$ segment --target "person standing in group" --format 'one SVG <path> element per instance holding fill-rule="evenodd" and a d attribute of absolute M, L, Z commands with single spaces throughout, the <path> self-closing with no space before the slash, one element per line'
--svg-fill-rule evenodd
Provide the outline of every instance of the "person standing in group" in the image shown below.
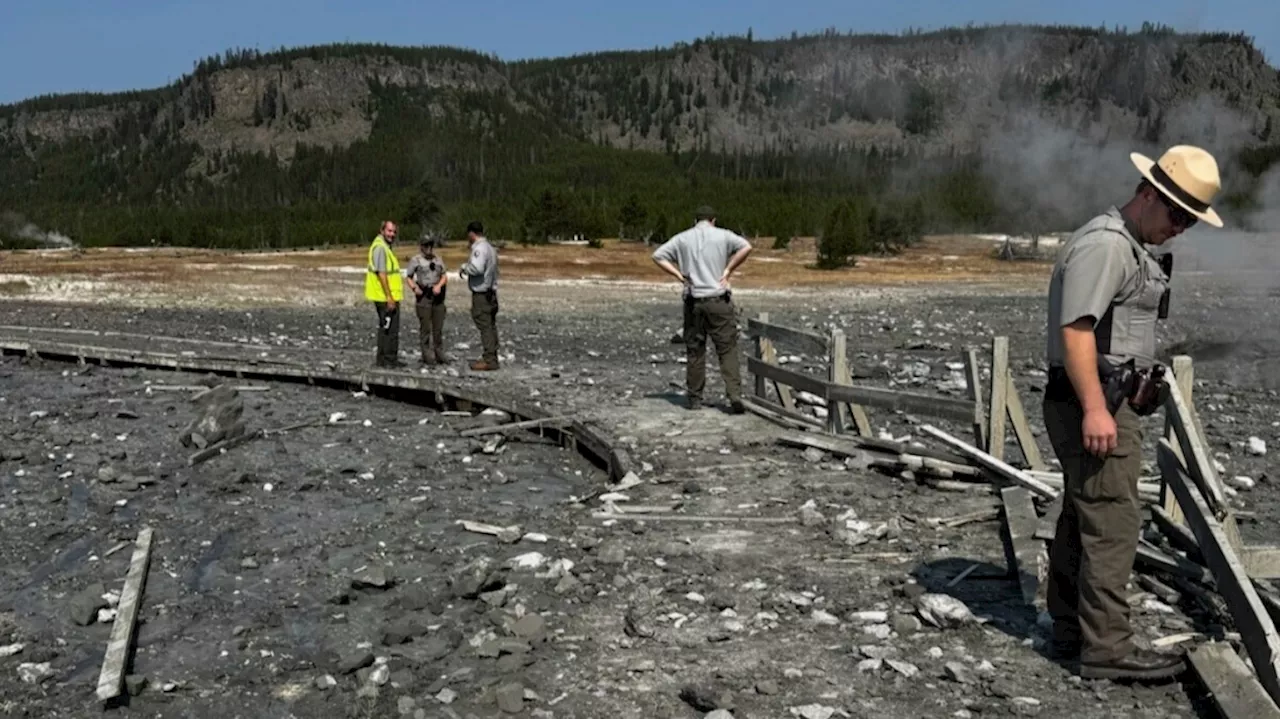
<path fill-rule="evenodd" d="M 1060 250 L 1050 280 L 1047 304 L 1047 356 L 1049 372 L 1042 405 L 1047 432 L 1065 475 L 1062 506 L 1051 545 L 1047 599 L 1054 630 L 1048 652 L 1055 659 L 1079 662 L 1079 676 L 1090 679 L 1167 680 L 1185 668 L 1183 657 L 1139 648 L 1134 641 L 1126 587 L 1134 564 L 1141 523 L 1138 483 L 1142 470 L 1143 417 L 1160 406 L 1133 391 L 1130 378 L 1155 368 L 1155 324 L 1167 314 L 1170 264 L 1163 265 L 1146 248 L 1163 244 L 1200 221 L 1219 228 L 1223 223 L 1210 204 L 1221 188 L 1217 161 L 1204 149 L 1182 145 L 1169 148 L 1157 163 L 1135 152 L 1130 155 L 1142 178 L 1124 207 L 1111 207 L 1076 230 Z"/>
<path fill-rule="evenodd" d="M 499 309 L 497 288 L 499 275 L 497 253 L 484 235 L 483 224 L 478 221 L 471 221 L 467 227 L 467 236 L 471 251 L 469 258 L 460 269 L 460 275 L 466 278 L 472 299 L 471 308 L 472 318 L 481 336 L 482 357 L 469 366 L 476 371 L 491 371 L 499 369 L 499 340 L 496 325 L 496 319 Z"/>
<path fill-rule="evenodd" d="M 376 340 L 377 347 L 375 362 L 376 367 L 393 368 L 403 366 L 399 359 L 399 305 L 403 298 L 403 286 L 399 262 L 392 249 L 397 233 L 397 228 L 394 222 L 388 220 L 383 222 L 380 234 L 374 238 L 368 250 L 365 283 L 365 297 L 374 304 L 378 321 Z"/>
<path fill-rule="evenodd" d="M 449 362 L 443 351 L 442 332 L 446 316 L 447 269 L 443 260 L 435 251 L 437 240 L 425 235 L 420 242 L 420 253 L 414 256 L 405 268 L 405 275 L 411 290 L 416 298 L 415 308 L 419 323 L 421 363 L 425 365 L 444 364 Z"/>
<path fill-rule="evenodd" d="M 683 284 L 683 335 L 687 353 L 686 380 L 689 409 L 701 409 L 704 394 L 706 342 L 709 334 L 715 345 L 731 413 L 740 414 L 746 411 L 742 401 L 737 319 L 730 288 L 730 277 L 754 249 L 746 239 L 730 231 L 716 226 L 716 215 L 712 207 L 702 206 L 695 212 L 695 226 L 668 239 L 652 255 L 653 262 Z"/>

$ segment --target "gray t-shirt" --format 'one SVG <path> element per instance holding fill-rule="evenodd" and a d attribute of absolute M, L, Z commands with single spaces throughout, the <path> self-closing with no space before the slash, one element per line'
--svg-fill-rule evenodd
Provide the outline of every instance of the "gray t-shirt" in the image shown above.
<path fill-rule="evenodd" d="M 436 285 L 447 270 L 442 258 L 435 254 L 429 258 L 420 253 L 412 258 L 405 268 L 405 276 L 411 278 L 423 291 L 423 295 L 416 299 L 420 302 L 430 301 L 432 297 L 430 288 Z"/>
<path fill-rule="evenodd" d="M 383 273 L 387 272 L 388 265 L 387 258 L 387 246 L 380 244 L 373 248 L 372 260 L 373 264 L 374 273 Z"/>
<path fill-rule="evenodd" d="M 676 265 L 689 283 L 687 290 L 694 298 L 714 297 L 724 294 L 726 290 L 720 286 L 720 279 L 732 255 L 749 245 L 746 239 L 728 230 L 716 227 L 709 222 L 701 221 L 693 227 L 674 236 L 655 251 L 652 256 L 656 260 L 666 260 Z"/>
<path fill-rule="evenodd" d="M 1103 334 L 1098 350 L 1114 362 L 1122 362 L 1132 356 L 1141 362 L 1154 352 L 1154 340 L 1147 328 L 1146 315 L 1154 312 L 1154 308 L 1138 307 L 1108 314 L 1113 305 L 1136 298 L 1141 305 L 1149 304 L 1154 291 L 1156 303 L 1165 278 L 1157 263 L 1138 248 L 1118 209 L 1112 206 L 1107 212 L 1094 218 L 1079 229 L 1069 238 L 1060 251 L 1052 273 L 1049 288 L 1047 326 L 1047 360 L 1052 367 L 1065 364 L 1061 328 L 1090 316 L 1094 330 Z M 1099 328 L 1099 323 L 1106 321 L 1111 326 Z M 1154 268 L 1141 266 L 1149 260 Z"/>
<path fill-rule="evenodd" d="M 467 277 L 469 289 L 473 292 L 486 292 L 497 288 L 498 278 L 498 262 L 496 252 L 492 245 L 484 237 L 480 237 L 473 243 L 468 261 L 464 264 L 462 268 Z"/>

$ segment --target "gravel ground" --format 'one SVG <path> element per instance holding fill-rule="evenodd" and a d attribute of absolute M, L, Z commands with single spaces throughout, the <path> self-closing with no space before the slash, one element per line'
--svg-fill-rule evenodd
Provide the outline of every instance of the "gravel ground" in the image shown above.
<path fill-rule="evenodd" d="M 617 501 L 699 516 L 734 514 L 794 521 L 788 523 L 600 521 L 600 500 L 573 501 L 604 489 L 605 475 L 572 451 L 519 434 L 492 454 L 457 431 L 477 421 L 344 391 L 233 380 L 270 389 L 240 392 L 250 427 L 278 428 L 342 412 L 347 423 L 309 427 L 252 442 L 192 468 L 178 436 L 197 411 L 184 392 L 146 392 L 146 384 L 198 384 L 202 375 L 6 359 L 0 362 L 0 511 L 11 531 L 0 549 L 0 647 L 23 646 L 0 660 L 0 715 L 52 717 L 96 715 L 93 690 L 110 626 L 93 616 L 121 586 L 132 541 L 144 523 L 157 531 L 131 684 L 138 692 L 117 716 L 353 717 L 378 716 L 698 717 L 722 708 L 736 717 L 923 716 L 1165 717 L 1211 715 L 1194 683 L 1149 687 L 1082 682 L 1040 654 L 1044 633 L 1006 574 L 997 520 L 941 529 L 932 521 L 993 507 L 990 493 L 946 493 L 896 475 L 846 467 L 837 457 L 777 445 L 778 429 L 758 418 L 679 407 L 683 346 L 672 342 L 680 318 L 669 292 L 528 285 L 507 293 L 499 320 L 505 369 L 481 376 L 464 369 L 479 344 L 465 312 L 453 311 L 445 331 L 454 365 L 426 370 L 471 387 L 589 419 L 630 448 L 642 481 Z M 1009 336 L 1015 380 L 1038 434 L 1043 312 L 1038 290 L 923 287 L 870 293 L 739 293 L 743 314 L 814 331 L 844 328 L 856 381 L 960 394 L 949 367 L 966 347 L 986 348 L 992 335 Z M 1214 277 L 1183 276 L 1163 346 L 1196 358 L 1196 404 L 1225 477 L 1249 476 L 1257 486 L 1239 495 L 1246 542 L 1275 543 L 1276 488 L 1269 476 L 1269 455 L 1250 454 L 1249 438 L 1276 442 L 1276 341 L 1259 322 L 1278 300 L 1262 289 L 1229 291 Z M 77 306 L 0 301 L 0 324 L 113 331 L 295 348 L 370 350 L 372 312 L 340 308 L 246 311 Z M 1146 640 L 1184 631 L 1222 631 L 1193 604 L 1171 609 L 1139 598 L 1134 620 Z M 920 593 L 958 598 L 978 620 L 939 627 L 921 621 Z M 915 435 L 923 417 L 871 411 L 874 429 L 900 438 Z M 520 528 L 515 542 L 462 530 L 458 519 Z M 417 334 L 406 322 L 401 347 L 408 354 Z M 800 357 L 792 366 L 818 371 L 818 358 Z M 979 569 L 953 587 L 950 580 L 974 563 Z M 708 399 L 721 388 L 712 361 Z M 968 428 L 932 422 L 964 439 Z"/>

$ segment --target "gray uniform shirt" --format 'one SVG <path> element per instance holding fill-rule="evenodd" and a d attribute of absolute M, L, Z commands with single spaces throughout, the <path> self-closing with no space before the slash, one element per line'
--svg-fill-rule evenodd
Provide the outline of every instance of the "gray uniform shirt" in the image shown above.
<path fill-rule="evenodd" d="M 435 254 L 429 258 L 420 253 L 412 258 L 404 270 L 405 276 L 411 278 L 423 291 L 423 295 L 417 298 L 417 302 L 430 302 L 433 297 L 431 290 L 440 280 L 447 270 L 442 258 Z"/>
<path fill-rule="evenodd" d="M 374 247 L 372 255 L 373 267 L 375 273 L 383 273 L 387 272 L 388 263 L 387 262 L 387 246 L 380 244 Z"/>
<path fill-rule="evenodd" d="M 472 292 L 486 292 L 497 288 L 498 278 L 498 262 L 496 252 L 492 245 L 484 237 L 480 237 L 473 243 L 468 261 L 462 267 L 462 271 L 466 274 L 469 288 Z"/>
<path fill-rule="evenodd" d="M 1113 206 L 1081 227 L 1069 238 L 1060 251 L 1050 280 L 1047 325 L 1047 358 L 1050 366 L 1063 366 L 1064 356 L 1061 328 L 1085 317 L 1092 317 L 1098 352 L 1117 365 L 1133 359 L 1138 368 L 1150 367 L 1155 357 L 1155 325 L 1160 299 L 1168 284 L 1168 279 L 1154 257 L 1133 237 L 1117 208 Z"/>
<path fill-rule="evenodd" d="M 744 238 L 728 230 L 716 227 L 709 222 L 703 220 L 691 228 L 674 236 L 658 248 L 651 256 L 656 260 L 664 260 L 674 263 L 685 277 L 688 284 L 686 292 L 695 298 L 715 297 L 723 294 L 727 291 L 720 286 L 720 279 L 732 255 L 750 244 Z"/>

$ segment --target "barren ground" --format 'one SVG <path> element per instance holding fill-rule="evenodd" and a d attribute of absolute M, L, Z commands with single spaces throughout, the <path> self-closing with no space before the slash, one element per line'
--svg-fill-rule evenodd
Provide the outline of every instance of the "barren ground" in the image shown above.
<path fill-rule="evenodd" d="M 202 376 L 0 359 L 0 513 L 7 531 L 0 555 L 0 647 L 23 645 L 0 661 L 0 714 L 39 717 L 100 716 L 93 692 L 110 624 L 73 622 L 97 584 L 118 593 L 131 550 L 107 552 L 148 524 L 157 532 L 133 672 L 149 684 L 115 716 L 250 717 L 700 717 L 719 705 L 738 717 L 1167 717 L 1212 716 L 1194 683 L 1148 687 L 1082 682 L 1040 654 L 1044 633 L 1008 578 L 996 520 L 946 530 L 929 522 L 994 506 L 990 493 L 945 493 L 894 475 L 846 468 L 838 459 L 779 446 L 776 427 L 758 418 L 679 406 L 684 371 L 676 288 L 660 285 L 642 250 L 602 274 L 635 282 L 600 282 L 564 269 L 596 250 L 554 247 L 552 255 L 504 254 L 501 332 L 504 370 L 479 376 L 464 368 L 478 344 L 461 291 L 451 294 L 446 335 L 454 365 L 424 371 L 590 421 L 630 448 L 644 483 L 623 492 L 631 504 L 674 505 L 679 514 L 796 518 L 810 501 L 809 522 L 602 522 L 600 501 L 573 502 L 600 489 L 605 477 L 576 454 L 526 435 L 492 455 L 456 431 L 472 422 L 385 399 L 286 384 L 228 381 L 270 387 L 243 393 L 250 427 L 280 427 L 342 411 L 357 424 L 315 427 L 253 442 L 191 469 L 176 435 L 195 413 L 183 392 L 146 391 L 147 384 L 195 384 Z M 114 252 L 65 257 L 22 253 L 0 257 L 0 271 L 26 287 L 0 303 L 0 325 L 129 333 L 100 340 L 144 348 L 146 334 L 253 344 L 253 353 L 297 347 L 371 354 L 372 312 L 358 301 L 358 274 L 335 272 L 331 255 L 303 268 L 300 257 Z M 772 321 L 817 332 L 843 327 L 857 382 L 960 395 L 947 364 L 997 334 L 1010 337 L 1016 383 L 1039 434 L 1044 265 L 946 259 L 936 250 L 799 287 L 803 262 L 752 263 L 735 296 L 744 317 L 769 311 Z M 1276 489 L 1267 459 L 1243 451 L 1249 435 L 1276 444 L 1276 348 L 1251 319 L 1276 311 L 1277 298 L 1205 274 L 1180 276 L 1163 346 L 1196 357 L 1197 406 L 1226 476 L 1251 475 L 1258 487 L 1242 494 L 1245 541 L 1275 543 Z M 1144 640 L 1186 631 L 1221 633 L 1190 603 L 1171 613 L 1142 599 L 1135 584 L 1135 624 Z M 948 629 L 919 623 L 911 586 L 960 598 L 983 622 Z M 968 427 L 872 410 L 875 431 L 916 439 L 923 420 L 968 439 Z M 547 535 L 510 544 L 460 529 L 461 518 Z M 864 520 L 877 538 L 850 542 L 832 528 Z M 28 684 L 18 667 L 49 663 L 49 676 Z M 401 348 L 411 360 L 417 325 L 405 318 Z M 508 562 L 535 551 L 544 563 L 526 570 Z M 386 571 L 387 587 L 366 587 L 370 569 Z M 821 358 L 799 357 L 791 366 L 821 372 Z M 711 359 L 708 400 L 722 387 Z M 975 562 L 980 569 L 953 587 L 950 580 Z"/>

